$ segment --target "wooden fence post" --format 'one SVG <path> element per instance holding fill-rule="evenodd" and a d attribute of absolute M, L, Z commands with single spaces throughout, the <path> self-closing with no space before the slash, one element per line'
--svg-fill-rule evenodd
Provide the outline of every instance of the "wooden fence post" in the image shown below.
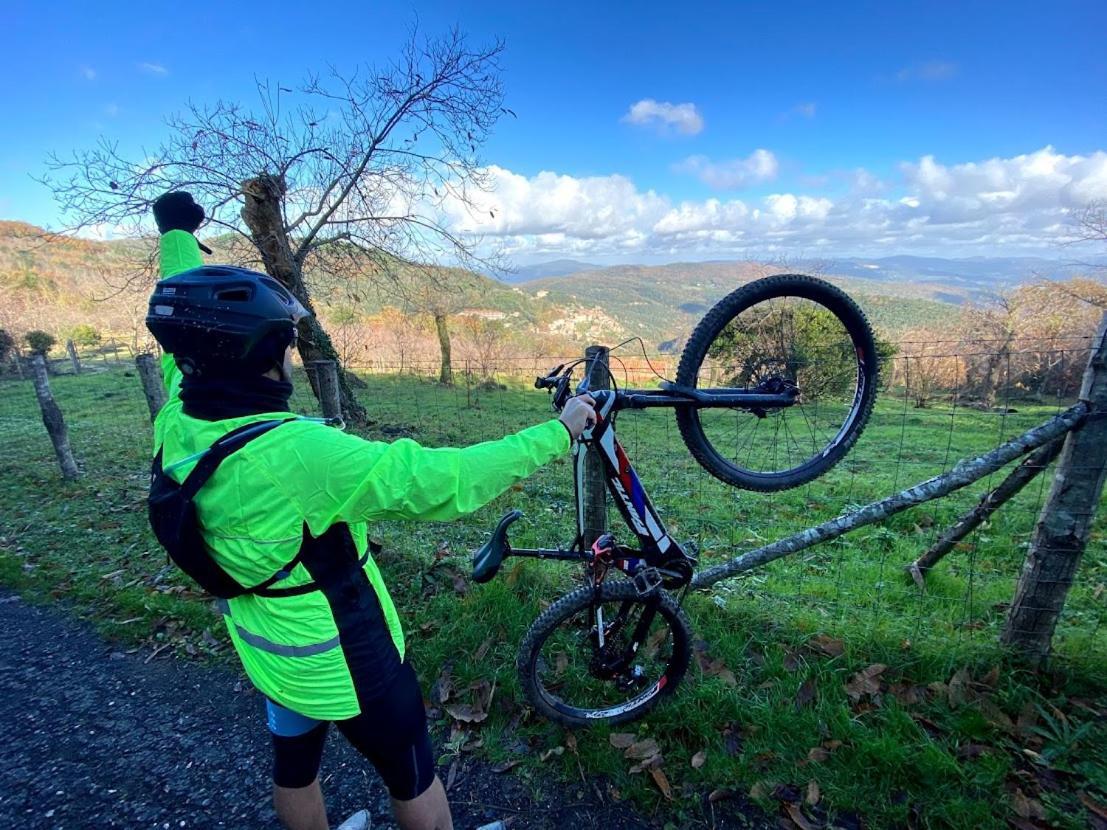
<path fill-rule="evenodd" d="M 925 578 L 928 571 L 953 549 L 955 545 L 986 521 L 1000 507 L 1016 495 L 1058 456 L 1064 444 L 1064 436 L 1040 447 L 1028 456 L 994 489 L 984 494 L 974 508 L 962 516 L 954 526 L 950 528 L 923 554 L 905 569 L 920 589 L 925 587 Z"/>
<path fill-rule="evenodd" d="M 159 411 L 167 403 L 167 394 L 160 369 L 151 352 L 136 355 L 135 362 L 149 409 L 151 421 L 155 419 Z"/>
<path fill-rule="evenodd" d="M 1079 397 L 1089 405 L 1088 415 L 1081 425 L 1067 436 L 1048 497 L 1041 511 L 1001 637 L 1001 642 L 1039 661 L 1049 654 L 1053 634 L 1086 544 L 1107 475 L 1107 316 L 1106 312 L 1099 325 Z"/>
<path fill-rule="evenodd" d="M 74 343 L 72 339 L 68 339 L 66 343 L 66 350 L 72 364 L 75 374 L 79 375 L 81 372 L 81 365 Z"/>
<path fill-rule="evenodd" d="M 608 530 L 606 479 L 603 462 L 596 447 L 589 447 L 585 460 L 584 489 L 583 495 L 584 515 L 584 543 L 586 547 L 590 546 L 597 538 Z M 586 348 L 585 356 L 589 361 L 585 366 L 589 374 L 589 390 L 609 389 L 609 347 L 594 345 Z"/>
<path fill-rule="evenodd" d="M 322 413 L 325 418 L 333 418 L 342 419 L 341 398 L 337 364 L 331 360 L 317 360 L 308 362 L 305 367 L 311 378 L 318 395 Z"/>
<path fill-rule="evenodd" d="M 50 388 L 45 357 L 40 354 L 32 354 L 30 364 L 35 392 L 41 409 L 43 421 L 54 447 L 61 469 L 63 477 L 70 480 L 78 478 L 80 474 L 71 450 L 64 418 L 53 396 Z"/>

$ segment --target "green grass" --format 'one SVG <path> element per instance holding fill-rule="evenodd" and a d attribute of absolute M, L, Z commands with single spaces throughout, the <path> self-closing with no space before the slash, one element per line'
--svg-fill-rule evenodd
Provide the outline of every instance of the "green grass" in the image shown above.
<path fill-rule="evenodd" d="M 546 750 L 567 746 L 567 733 L 525 711 L 514 676 L 514 653 L 530 621 L 578 577 L 571 567 L 535 562 L 510 563 L 495 582 L 458 592 L 450 575 L 467 572 L 469 555 L 509 505 L 527 513 L 512 538 L 519 545 L 569 542 L 573 531 L 569 460 L 559 459 L 472 517 L 453 524 L 391 524 L 376 529 L 387 546 L 380 563 L 408 630 L 411 654 L 426 690 L 449 664 L 457 702 L 469 702 L 482 680 L 496 685 L 488 720 L 443 738 L 441 757 L 476 751 L 494 763 L 522 760 L 515 772 L 525 778 L 604 776 L 620 795 L 681 825 L 700 812 L 694 801 L 715 789 L 752 793 L 769 809 L 816 781 L 821 796 L 810 814 L 859 813 L 871 827 L 1002 827 L 1014 814 L 1015 790 L 1041 803 L 1055 827 L 1084 827 L 1080 793 L 1107 802 L 1107 728 L 1101 713 L 1107 705 L 1107 551 L 1100 517 L 1055 637 L 1055 657 L 1049 672 L 1031 672 L 1008 660 L 995 643 L 1047 483 L 1044 475 L 937 567 L 922 594 L 901 570 L 981 494 L 984 483 L 687 598 L 686 608 L 710 658 L 721 659 L 734 677 L 694 667 L 675 697 L 626 730 L 658 740 L 674 799 L 669 803 L 646 773 L 635 774 L 603 730 L 576 733 L 576 747 L 540 760 Z M 62 483 L 28 382 L 0 381 L 0 581 L 34 597 L 66 597 L 111 635 L 221 658 L 229 656 L 225 637 L 206 600 L 183 585 L 146 529 L 144 507 L 150 428 L 137 376 L 118 369 L 54 380 L 54 392 L 67 418 L 73 449 L 87 472 L 77 483 Z M 916 411 L 890 392 L 880 400 L 871 425 L 848 460 L 821 480 L 787 493 L 762 495 L 731 490 L 704 474 L 686 453 L 669 413 L 623 414 L 619 433 L 675 537 L 698 540 L 705 564 L 722 560 L 928 477 L 1048 417 L 1058 406 L 1024 405 L 1005 415 L 942 406 Z M 370 439 L 409 434 L 429 446 L 492 439 L 548 416 L 546 396 L 511 380 L 504 388 L 442 387 L 417 377 L 373 376 L 360 394 L 374 421 L 364 432 Z M 853 700 L 845 688 L 856 673 L 879 662 L 878 693 Z M 842 653 L 831 657 L 811 643 L 817 634 L 842 643 Z M 301 384 L 294 402 L 307 412 L 313 403 Z M 707 761 L 697 770 L 689 762 L 703 749 Z"/>

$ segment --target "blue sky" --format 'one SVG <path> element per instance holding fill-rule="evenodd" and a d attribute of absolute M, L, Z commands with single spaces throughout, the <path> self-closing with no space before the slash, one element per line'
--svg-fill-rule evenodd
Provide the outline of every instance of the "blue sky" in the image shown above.
<path fill-rule="evenodd" d="M 236 99 L 252 102 L 255 75 L 294 85 L 308 70 L 387 60 L 414 21 L 431 34 L 458 23 L 475 41 L 503 37 L 506 103 L 519 117 L 502 119 L 482 154 L 509 196 L 489 196 L 501 219 L 458 226 L 498 238 L 520 262 L 565 256 L 602 261 L 654 261 L 763 254 L 1050 253 L 1080 203 L 1107 197 L 1107 58 L 1102 46 L 1107 10 L 1104 2 L 902 3 L 533 3 L 326 3 L 310 18 L 301 4 L 245 2 L 189 7 L 10 2 L 0 12 L 6 116 L 0 125 L 0 216 L 56 227 L 62 222 L 46 189 L 32 181 L 48 152 L 88 147 L 102 134 L 137 155 L 164 136 L 163 118 L 193 100 Z"/>

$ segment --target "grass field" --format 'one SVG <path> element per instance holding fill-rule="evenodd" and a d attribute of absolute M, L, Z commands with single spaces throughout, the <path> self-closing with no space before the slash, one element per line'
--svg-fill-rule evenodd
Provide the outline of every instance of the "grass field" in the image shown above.
<path fill-rule="evenodd" d="M 901 570 L 983 492 L 984 483 L 687 598 L 686 607 L 701 641 L 694 666 L 681 690 L 646 719 L 623 730 L 658 743 L 661 775 L 630 771 L 635 764 L 604 730 L 568 734 L 523 710 L 513 670 L 515 651 L 528 623 L 579 576 L 572 568 L 534 561 L 508 565 L 503 576 L 485 587 L 467 583 L 468 557 L 507 508 L 520 507 L 527 515 L 511 536 L 517 545 L 567 543 L 573 533 L 569 458 L 563 457 L 462 523 L 380 526 L 385 548 L 380 564 L 406 623 L 412 655 L 442 731 L 442 763 L 475 752 L 525 778 L 554 775 L 579 788 L 585 775 L 604 780 L 609 796 L 633 800 L 662 823 L 685 827 L 702 814 L 707 793 L 718 816 L 749 797 L 797 824 L 890 827 L 1085 827 L 1107 803 L 1107 548 L 1101 515 L 1055 638 L 1055 657 L 1049 671 L 1031 672 L 1005 659 L 995 642 L 1049 478 L 1042 476 L 942 562 L 921 593 Z M 137 376 L 121 367 L 53 381 L 84 476 L 73 484 L 62 484 L 28 381 L 0 381 L 0 580 L 31 595 L 67 597 L 111 634 L 166 650 L 227 657 L 226 639 L 207 601 L 184 585 L 146 529 L 144 507 L 150 428 Z M 764 495 L 730 490 L 700 471 L 682 446 L 671 413 L 620 415 L 620 433 L 652 498 L 677 539 L 697 539 L 705 564 L 721 560 L 922 480 L 1044 419 L 1062 405 L 1015 405 L 1003 414 L 940 405 L 917 411 L 892 389 L 880 400 L 870 426 L 848 459 L 823 479 L 786 493 Z M 445 387 L 411 376 L 370 376 L 360 394 L 373 420 L 364 435 L 382 440 L 407 434 L 430 446 L 492 439 L 549 416 L 545 396 L 519 382 Z M 455 703 L 476 707 L 476 722 L 454 722 Z M 309 412 L 314 404 L 302 383 L 294 403 Z"/>

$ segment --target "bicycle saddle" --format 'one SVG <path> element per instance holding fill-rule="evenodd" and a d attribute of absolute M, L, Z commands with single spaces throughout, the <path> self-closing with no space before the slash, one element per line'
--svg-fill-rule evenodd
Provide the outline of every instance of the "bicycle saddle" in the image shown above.
<path fill-rule="evenodd" d="M 494 531 L 491 538 L 473 555 L 473 568 L 472 579 L 478 583 L 485 583 L 493 579 L 501 566 L 504 558 L 512 551 L 507 538 L 507 533 L 509 526 L 524 515 L 520 510 L 514 509 L 503 516 Z"/>

